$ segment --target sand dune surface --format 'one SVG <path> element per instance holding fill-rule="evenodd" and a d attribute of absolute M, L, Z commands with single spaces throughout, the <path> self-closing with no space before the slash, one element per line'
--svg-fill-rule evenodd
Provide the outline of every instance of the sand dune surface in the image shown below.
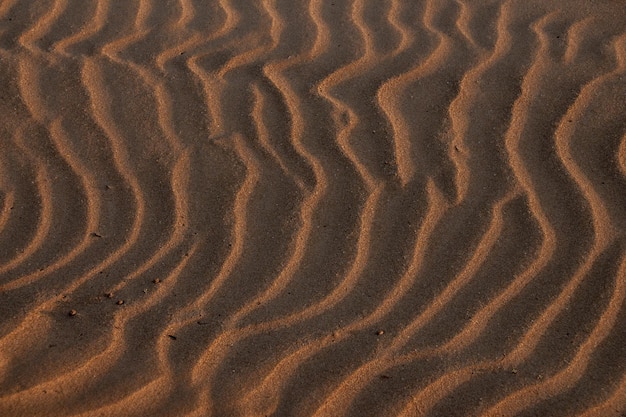
<path fill-rule="evenodd" d="M 626 3 L 620 0 L 421 0 L 128 0 L 3 0 L 0 9 L 0 416 L 210 416 L 214 417 L 461 416 L 626 416 Z"/>

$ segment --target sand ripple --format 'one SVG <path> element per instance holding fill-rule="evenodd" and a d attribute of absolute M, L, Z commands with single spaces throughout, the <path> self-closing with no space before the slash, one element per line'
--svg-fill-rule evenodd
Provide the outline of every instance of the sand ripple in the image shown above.
<path fill-rule="evenodd" d="M 548 1 L 262 0 L 170 1 L 52 0 L 29 2 L 0 2 L 1 117 L 0 175 L 0 416 L 49 416 L 618 416 L 626 414 L 626 9 L 618 2 Z"/>

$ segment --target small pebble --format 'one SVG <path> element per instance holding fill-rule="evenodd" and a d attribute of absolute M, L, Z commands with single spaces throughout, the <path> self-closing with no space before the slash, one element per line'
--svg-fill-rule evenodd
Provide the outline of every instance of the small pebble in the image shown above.
<path fill-rule="evenodd" d="M 117 305 L 121 305 L 125 303 L 124 302 L 123 300 L 118 300 L 117 303 Z"/>
<path fill-rule="evenodd" d="M 158 278 L 157 278 L 152 281 L 152 282 L 156 284 L 161 282 L 162 281 Z"/>
<path fill-rule="evenodd" d="M 75 316 L 77 313 L 78 312 L 74 309 L 71 309 L 68 313 L 69 316 Z"/>
<path fill-rule="evenodd" d="M 378 330 L 376 333 L 376 335 L 380 336 L 384 334 L 384 331 L 382 330 Z"/>
<path fill-rule="evenodd" d="M 111 298 L 113 297 L 113 293 L 109 292 L 110 293 L 106 293 L 105 296 L 110 299 Z"/>

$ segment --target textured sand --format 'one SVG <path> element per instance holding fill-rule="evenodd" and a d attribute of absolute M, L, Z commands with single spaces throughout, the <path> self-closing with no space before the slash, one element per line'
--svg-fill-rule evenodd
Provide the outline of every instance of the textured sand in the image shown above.
<path fill-rule="evenodd" d="M 347 0 L 3 0 L 0 11 L 0 416 L 241 416 L 492 416 L 626 416 L 626 5 L 625 1 Z"/>

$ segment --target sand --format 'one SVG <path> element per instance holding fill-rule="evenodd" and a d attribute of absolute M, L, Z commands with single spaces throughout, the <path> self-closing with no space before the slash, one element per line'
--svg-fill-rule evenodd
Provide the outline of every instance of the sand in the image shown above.
<path fill-rule="evenodd" d="M 3 0 L 0 13 L 0 416 L 254 416 L 626 416 L 626 5 L 625 1 L 454 0 L 158 0 Z"/>

